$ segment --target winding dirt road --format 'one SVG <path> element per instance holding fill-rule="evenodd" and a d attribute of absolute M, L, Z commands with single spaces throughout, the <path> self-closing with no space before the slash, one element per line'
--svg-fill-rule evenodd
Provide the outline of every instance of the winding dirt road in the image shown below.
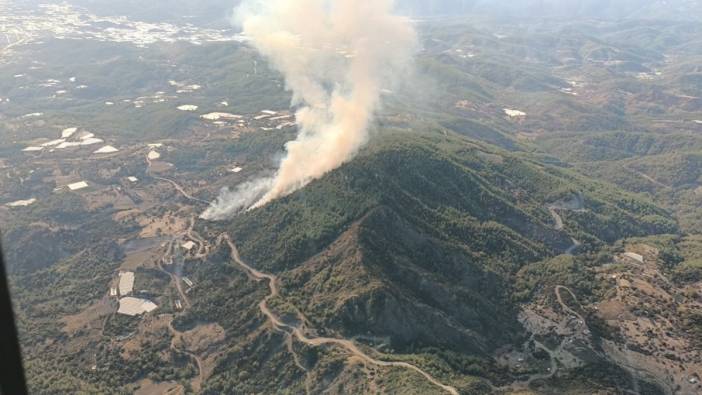
<path fill-rule="evenodd" d="M 191 352 L 184 349 L 180 349 L 175 346 L 176 339 L 180 339 L 183 334 L 172 327 L 172 319 L 168 324 L 169 329 L 173 335 L 170 347 L 176 351 L 187 355 L 195 360 L 198 368 L 198 375 L 191 380 L 191 385 L 195 393 L 199 392 L 205 379 L 203 366 L 204 366 L 203 360 L 197 355 Z"/>
<path fill-rule="evenodd" d="M 219 238 L 225 240 L 230 248 L 233 261 L 245 270 L 250 277 L 257 281 L 268 281 L 270 294 L 259 303 L 259 309 L 268 319 L 276 330 L 291 334 L 301 342 L 311 346 L 336 345 L 345 349 L 354 356 L 367 363 L 383 367 L 399 367 L 415 371 L 421 375 L 431 383 L 436 386 L 453 395 L 458 395 L 458 391 L 453 387 L 440 382 L 428 373 L 416 366 L 405 362 L 394 362 L 378 360 L 370 356 L 361 350 L 351 340 L 322 337 L 307 337 L 300 328 L 284 323 L 268 306 L 268 302 L 273 298 L 279 295 L 278 280 L 276 276 L 258 271 L 243 261 L 240 256 L 237 247 L 228 235 L 224 235 Z"/>
<path fill-rule="evenodd" d="M 286 337 L 286 347 L 293 357 L 294 362 L 296 366 L 300 369 L 305 372 L 305 386 L 306 394 L 309 395 L 311 394 L 311 377 L 309 371 L 302 363 L 297 353 L 294 349 L 293 340 L 293 335 L 289 334 Z"/>
<path fill-rule="evenodd" d="M 672 187 L 661 182 L 657 180 L 645 173 L 640 171 L 633 168 L 629 165 L 623 165 L 624 169 L 628 170 L 646 180 L 656 186 L 664 189 L 668 190 L 672 189 Z"/>
<path fill-rule="evenodd" d="M 563 290 L 567 291 L 576 302 L 578 300 L 574 293 L 567 287 L 561 285 L 555 286 L 555 292 L 558 302 L 563 309 L 568 313 L 575 316 L 583 322 L 586 322 L 584 318 L 576 311 L 574 310 L 565 303 L 564 303 L 563 299 L 561 295 L 561 291 Z"/>
<path fill-rule="evenodd" d="M 179 184 L 174 181 L 167 178 L 151 175 L 152 178 L 169 183 L 182 195 L 189 200 L 200 203 L 201 204 L 210 205 L 210 202 L 200 199 L 194 197 L 182 188 Z"/>
<path fill-rule="evenodd" d="M 147 168 L 146 173 L 154 179 L 161 181 L 166 182 L 170 184 L 182 195 L 187 199 L 197 203 L 204 204 L 209 206 L 211 202 L 196 198 L 191 195 L 179 184 L 177 182 L 170 179 L 158 176 L 153 175 L 151 171 L 152 163 L 151 159 L 146 155 Z"/>
<path fill-rule="evenodd" d="M 533 342 L 535 347 L 541 349 L 549 355 L 549 359 L 550 367 L 546 373 L 538 373 L 529 375 L 527 379 L 515 382 L 505 386 L 498 387 L 491 385 L 492 390 L 496 392 L 515 391 L 519 391 L 529 387 L 535 380 L 547 380 L 553 378 L 557 373 L 559 369 L 558 361 L 569 338 L 563 338 L 559 345 L 553 351 L 542 343 L 536 340 L 533 333 L 527 342 Z M 568 292 L 577 303 L 577 298 L 573 292 L 568 288 L 559 284 L 554 290 L 558 302 L 565 312 L 576 317 L 585 325 L 585 321 L 581 315 L 566 304 L 563 300 L 561 293 L 564 290 Z M 567 325 L 568 319 L 559 325 L 563 326 Z"/>
<path fill-rule="evenodd" d="M 28 38 L 23 38 L 11 43 L 2 48 L 0 48 L 0 57 L 4 56 L 7 53 L 14 48 L 22 45 L 29 42 L 31 40 Z M 9 43 L 9 39 L 8 37 L 8 41 Z"/>
<path fill-rule="evenodd" d="M 251 277 L 257 281 L 267 281 L 270 292 L 259 304 L 259 309 L 271 323 L 274 329 L 286 333 L 292 338 L 296 338 L 301 342 L 311 346 L 336 345 L 346 349 L 352 355 L 367 363 L 383 367 L 398 367 L 412 370 L 418 373 L 431 383 L 452 395 L 459 395 L 456 388 L 442 383 L 420 368 L 409 363 L 401 362 L 384 361 L 373 358 L 358 348 L 351 340 L 321 337 L 307 337 L 301 328 L 284 323 L 267 305 L 270 300 L 280 295 L 277 276 L 261 272 L 244 262 L 241 258 L 238 249 L 229 236 L 225 234 L 219 237 L 217 242 L 218 246 L 222 241 L 226 241 L 231 251 L 231 256 L 234 262 L 242 268 Z M 186 198 L 194 202 L 209 204 L 209 202 L 196 198 L 189 194 L 176 182 L 166 178 L 154 176 L 150 174 L 151 161 L 147 156 L 148 173 L 155 179 L 167 182 Z M 200 374 L 198 389 L 202 382 L 202 362 L 199 357 L 194 354 L 183 351 L 197 360 Z M 176 277 L 175 282 L 179 293 L 189 308 L 190 303 L 180 287 L 180 283 Z M 307 369 L 302 365 L 293 352 L 296 365 L 307 373 Z M 173 329 L 169 322 L 169 326 L 174 333 L 179 333 Z M 307 391 L 309 392 L 309 383 L 306 382 Z M 196 240 L 204 242 L 199 236 Z"/>
<path fill-rule="evenodd" d="M 547 206 L 548 210 L 554 220 L 554 229 L 559 231 L 564 229 L 564 223 L 561 216 L 560 216 L 556 210 L 557 208 L 554 206 Z"/>
<path fill-rule="evenodd" d="M 557 210 L 562 208 L 556 205 L 550 205 L 546 207 L 554 220 L 554 229 L 560 231 L 564 230 L 564 222 L 561 216 L 557 211 Z M 573 244 L 564 251 L 565 255 L 573 255 L 576 249 L 580 247 L 582 243 L 574 238 L 571 238 Z"/>
<path fill-rule="evenodd" d="M 343 348 L 353 356 L 368 364 L 384 367 L 398 367 L 414 371 L 423 376 L 426 380 L 450 394 L 455 395 L 459 394 L 456 388 L 442 383 L 420 368 L 409 363 L 378 360 L 370 356 L 363 351 L 351 340 L 325 337 L 308 337 L 300 327 L 284 323 L 268 306 L 270 300 L 280 295 L 277 276 L 259 271 L 243 261 L 235 244 L 228 235 L 224 234 L 217 239 L 216 245 L 220 245 L 224 240 L 230 248 L 232 260 L 246 272 L 254 281 L 267 281 L 270 292 L 259 304 L 260 310 L 276 330 L 287 334 L 286 344 L 293 357 L 296 366 L 308 375 L 305 381 L 305 385 L 307 394 L 311 393 L 308 369 L 302 364 L 294 350 L 292 342 L 294 338 L 307 345 L 312 346 L 335 345 Z M 547 347 L 531 337 L 535 345 L 550 355 L 550 368 L 548 372 L 530 375 L 527 380 L 500 387 L 491 386 L 493 390 L 500 391 L 521 389 L 527 387 L 534 381 L 551 378 L 558 372 L 557 355 L 564 345 L 565 339 L 554 352 Z M 210 203 L 194 197 L 175 181 L 162 177 L 154 176 L 150 174 L 151 161 L 147 158 L 149 174 L 155 179 L 169 183 L 182 195 L 187 199 L 197 203 L 208 204 Z M 187 236 L 200 244 L 196 257 L 203 257 L 209 254 L 210 250 L 208 243 L 201 237 L 193 232 L 194 218 L 187 232 Z M 584 322 L 581 316 L 563 302 L 560 291 L 567 290 L 576 301 L 577 299 L 571 290 L 563 286 L 557 286 L 555 290 L 557 298 L 564 310 L 576 316 Z M 556 211 L 562 207 L 554 205 L 546 207 L 554 219 L 555 230 L 564 230 L 564 225 L 562 218 Z M 182 350 L 197 361 L 200 372 L 197 383 L 193 382 L 193 388 L 200 387 L 204 379 L 201 359 L 196 355 Z M 191 304 L 181 288 L 179 278 L 174 278 L 178 291 L 187 307 Z M 573 244 L 564 252 L 570 255 L 582 244 L 577 240 L 573 238 Z M 169 324 L 174 334 L 179 333 Z"/>
<path fill-rule="evenodd" d="M 301 328 L 284 323 L 267 305 L 270 300 L 280 295 L 277 276 L 261 272 L 248 265 L 242 260 L 235 244 L 227 235 L 221 235 L 216 242 L 218 246 L 225 240 L 230 248 L 233 261 L 242 268 L 252 278 L 257 281 L 267 281 L 270 292 L 259 304 L 260 311 L 267 317 L 274 329 L 287 334 L 286 344 L 293 357 L 295 365 L 306 373 L 305 385 L 307 394 L 311 394 L 309 371 L 301 362 L 293 347 L 293 342 L 295 338 L 299 341 L 310 346 L 335 345 L 344 348 L 354 357 L 366 363 L 383 367 L 399 367 L 417 372 L 432 384 L 453 395 L 458 395 L 457 389 L 453 387 L 442 383 L 420 368 L 409 363 L 384 361 L 373 358 L 362 351 L 352 340 L 322 337 L 307 337 Z M 546 380 L 554 377 L 558 370 L 558 355 L 562 352 L 566 339 L 553 351 L 541 343 L 535 340 L 532 335 L 535 347 L 540 348 L 550 356 L 550 368 L 547 373 L 531 374 L 527 380 L 516 382 L 506 386 L 496 387 L 490 384 L 494 391 L 502 392 L 510 390 L 520 390 L 527 387 L 537 380 Z M 210 254 L 210 244 L 193 230 L 196 219 L 194 219 L 185 235 L 200 244 L 195 258 L 203 258 Z M 576 295 L 567 287 L 559 285 L 554 288 L 558 302 L 564 311 L 576 317 L 587 327 L 585 319 L 576 311 L 564 302 L 560 291 L 567 291 L 577 303 Z M 200 373 L 191 382 L 193 388 L 198 392 L 205 380 L 202 359 L 195 354 L 175 347 L 175 337 L 171 346 L 175 350 L 186 354 L 195 359 Z M 151 161 L 147 158 L 149 167 L 147 171 L 152 178 L 169 183 L 185 198 L 195 203 L 209 205 L 210 203 L 194 197 L 175 181 L 162 177 L 154 176 L 150 174 Z M 554 205 L 546 207 L 554 220 L 554 229 L 559 230 L 564 230 L 564 222 L 557 210 L 567 208 Z M 190 308 L 190 303 L 182 288 L 178 278 L 169 273 L 173 278 L 177 289 L 186 307 Z M 576 249 L 582 245 L 578 240 L 572 238 L 573 245 L 566 249 L 565 254 L 572 255 Z M 180 332 L 176 331 L 169 322 L 169 328 L 175 336 L 180 336 Z M 626 367 L 631 373 L 635 377 L 635 367 Z M 172 243 L 168 248 L 166 255 L 172 251 Z M 638 383 L 634 382 L 634 388 L 638 388 Z"/>
<path fill-rule="evenodd" d="M 169 276 L 175 285 L 176 289 L 179 294 L 183 304 L 187 308 L 191 307 L 190 301 L 185 293 L 182 288 L 182 284 L 180 276 L 178 276 L 170 271 L 166 270 L 163 266 L 166 262 L 172 261 L 173 259 L 172 255 L 175 248 L 175 239 L 169 242 L 163 255 L 159 258 L 158 262 L 159 262 L 158 266 L 160 270 Z"/>

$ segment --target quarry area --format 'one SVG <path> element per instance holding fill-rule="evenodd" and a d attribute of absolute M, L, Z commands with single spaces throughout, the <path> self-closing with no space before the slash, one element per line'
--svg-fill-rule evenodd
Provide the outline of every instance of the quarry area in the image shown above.
<path fill-rule="evenodd" d="M 552 294 L 544 295 L 543 303 L 530 305 L 524 308 L 521 314 L 522 323 L 533 336 L 522 347 L 498 354 L 498 361 L 525 371 L 523 388 L 535 377 L 552 376 L 556 374 L 555 369 L 576 369 L 593 360 L 609 358 L 635 374 L 643 374 L 650 380 L 671 393 L 696 393 L 701 391 L 700 374 L 702 367 L 702 351 L 689 340 L 689 324 L 680 319 L 684 312 L 702 309 L 694 288 L 676 288 L 664 273 L 660 272 L 659 250 L 643 243 L 627 246 L 630 250 L 617 256 L 614 261 L 601 267 L 596 275 L 607 285 L 604 300 L 591 304 L 582 304 L 570 289 L 558 285 Z M 613 337 L 598 345 L 589 326 L 596 322 L 604 323 L 604 327 Z M 538 354 L 545 351 L 551 364 Z M 535 370 L 542 371 L 530 375 Z"/>

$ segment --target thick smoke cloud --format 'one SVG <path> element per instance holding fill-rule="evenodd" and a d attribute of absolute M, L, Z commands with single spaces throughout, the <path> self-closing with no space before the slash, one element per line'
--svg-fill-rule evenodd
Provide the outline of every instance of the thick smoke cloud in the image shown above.
<path fill-rule="evenodd" d="M 381 92 L 407 71 L 417 42 L 415 31 L 409 19 L 393 14 L 393 0 L 269 0 L 261 1 L 247 0 L 238 8 L 237 18 L 250 42 L 285 78 L 287 87 L 293 94 L 292 106 L 296 109 L 296 121 L 299 131 L 297 138 L 286 145 L 286 153 L 274 177 L 259 180 L 224 193 L 202 216 L 208 219 L 222 219 L 245 209 L 259 208 L 276 199 L 288 195 L 351 159 L 368 140 L 368 127 L 380 103 Z"/>

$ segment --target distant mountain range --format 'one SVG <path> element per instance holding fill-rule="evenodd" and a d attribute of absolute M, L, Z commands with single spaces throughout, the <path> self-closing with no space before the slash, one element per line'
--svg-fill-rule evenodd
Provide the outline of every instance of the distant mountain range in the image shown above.
<path fill-rule="evenodd" d="M 574 17 L 620 19 L 625 18 L 698 20 L 702 18 L 702 2 L 695 0 L 619 0 L 615 1 L 601 0 L 400 0 L 399 4 L 405 10 L 415 15 L 453 15 L 463 13 L 476 13 L 506 17 Z"/>
<path fill-rule="evenodd" d="M 580 18 L 607 19 L 658 19 L 681 20 L 702 20 L 702 0 L 619 0 L 615 1 L 603 0 L 396 0 L 399 9 L 404 13 L 418 17 L 475 14 L 500 18 Z M 124 0 L 117 2 L 109 0 L 69 0 L 71 4 L 88 8 L 91 12 L 107 15 L 124 15 L 142 20 L 153 21 L 172 21 L 186 19 L 193 23 L 211 25 L 228 25 L 232 11 L 241 0 L 204 0 L 195 2 L 183 0 L 157 0 L 146 2 L 134 0 Z M 30 4 L 41 2 L 34 0 L 23 1 Z"/>

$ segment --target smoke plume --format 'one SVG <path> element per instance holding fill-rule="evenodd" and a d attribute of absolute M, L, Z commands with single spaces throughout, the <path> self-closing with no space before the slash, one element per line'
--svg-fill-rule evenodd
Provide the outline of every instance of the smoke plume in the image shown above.
<path fill-rule="evenodd" d="M 237 11 L 237 18 L 250 42 L 285 78 L 286 86 L 292 93 L 292 107 L 296 109 L 297 138 L 285 145 L 286 154 L 274 176 L 239 186 L 236 191 L 225 191 L 202 216 L 208 219 L 221 219 L 245 209 L 259 208 L 276 199 L 288 195 L 351 159 L 368 140 L 368 127 L 380 103 L 381 91 L 406 72 L 416 46 L 416 34 L 409 19 L 393 14 L 393 0 L 245 0 Z"/>

